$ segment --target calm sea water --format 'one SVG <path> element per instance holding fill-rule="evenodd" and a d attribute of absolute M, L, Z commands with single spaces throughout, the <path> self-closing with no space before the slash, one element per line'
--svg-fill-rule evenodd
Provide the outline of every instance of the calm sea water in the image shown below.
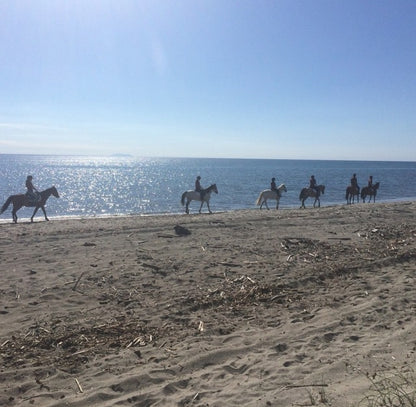
<path fill-rule="evenodd" d="M 280 201 L 280 208 L 299 208 L 299 193 L 309 182 L 310 175 L 314 174 L 318 183 L 326 186 L 325 194 L 321 198 L 321 206 L 346 204 L 345 190 L 353 173 L 357 174 L 359 186 L 365 186 L 369 175 L 373 175 L 374 182 L 381 182 L 376 201 L 416 200 L 416 162 L 388 162 L 289 160 L 229 159 L 153 158 L 108 157 L 104 158 L 77 156 L 0 155 L 0 205 L 11 195 L 25 192 L 25 180 L 28 174 L 34 175 L 34 185 L 41 191 L 55 184 L 61 196 L 60 200 L 50 197 L 47 206 L 47 212 L 49 217 L 76 217 L 133 214 L 158 214 L 181 213 L 185 210 L 179 201 L 183 192 L 194 188 L 195 177 L 200 174 L 203 187 L 216 183 L 219 191 L 218 195 L 212 194 L 210 205 L 213 212 L 255 208 L 255 202 L 260 192 L 269 187 L 271 178 L 276 177 L 278 184 L 285 183 L 287 189 Z M 27 218 L 31 216 L 33 208 L 22 208 L 18 213 L 19 218 Z M 192 202 L 190 207 L 191 213 L 199 211 L 199 202 Z M 0 218 L 8 221 L 11 217 L 10 207 Z M 309 198 L 305 204 L 310 207 L 314 202 Z M 271 201 L 269 206 L 274 206 L 275 201 Z"/>

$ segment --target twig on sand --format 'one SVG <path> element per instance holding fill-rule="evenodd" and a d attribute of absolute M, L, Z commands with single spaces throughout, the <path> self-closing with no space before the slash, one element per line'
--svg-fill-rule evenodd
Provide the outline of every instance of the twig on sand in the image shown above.
<path fill-rule="evenodd" d="M 76 291 L 76 289 L 81 279 L 85 272 L 86 271 L 83 271 L 78 278 L 73 288 L 72 287 L 73 291 Z"/>
<path fill-rule="evenodd" d="M 287 385 L 284 387 L 288 389 L 295 388 L 314 387 L 326 387 L 329 385 L 325 383 L 321 383 L 319 384 L 313 384 L 295 385 Z"/>
<path fill-rule="evenodd" d="M 80 393 L 83 393 L 83 390 L 77 378 L 75 378 L 75 381 L 78 387 Z"/>

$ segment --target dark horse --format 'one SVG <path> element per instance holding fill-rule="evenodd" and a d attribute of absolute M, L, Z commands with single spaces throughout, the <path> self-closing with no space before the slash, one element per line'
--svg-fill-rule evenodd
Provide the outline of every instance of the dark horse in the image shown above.
<path fill-rule="evenodd" d="M 299 198 L 302 202 L 301 203 L 301 207 L 299 208 L 305 208 L 305 201 L 308 197 L 312 197 L 316 199 L 315 200 L 313 205 L 315 208 L 317 201 L 318 203 L 318 207 L 320 207 L 320 194 L 324 194 L 325 189 L 325 185 L 318 185 L 317 187 L 319 192 L 318 193 L 315 189 L 309 188 L 303 188 L 301 191 Z"/>
<path fill-rule="evenodd" d="M 346 188 L 346 196 L 347 204 L 350 204 L 355 202 L 355 195 L 357 198 L 357 203 L 359 203 L 359 188 L 351 185 Z"/>
<path fill-rule="evenodd" d="M 33 222 L 33 219 L 39 208 L 43 211 L 46 221 L 50 220 L 46 216 L 45 206 L 46 202 L 51 195 L 59 199 L 59 194 L 55 186 L 52 187 L 40 192 L 40 197 L 37 202 L 33 202 L 29 201 L 27 195 L 23 194 L 11 195 L 6 201 L 0 210 L 1 215 L 8 207 L 12 202 L 13 206 L 12 215 L 14 223 L 17 223 L 18 218 L 16 212 L 24 206 L 29 207 L 35 207 L 33 214 L 31 218 L 31 222 Z"/>
<path fill-rule="evenodd" d="M 371 197 L 373 197 L 373 201 L 375 204 L 375 198 L 377 193 L 378 187 L 379 189 L 380 183 L 378 182 L 371 187 L 363 187 L 361 191 L 361 197 L 364 203 L 367 196 L 369 196 L 369 198 L 368 202 L 371 202 Z"/>

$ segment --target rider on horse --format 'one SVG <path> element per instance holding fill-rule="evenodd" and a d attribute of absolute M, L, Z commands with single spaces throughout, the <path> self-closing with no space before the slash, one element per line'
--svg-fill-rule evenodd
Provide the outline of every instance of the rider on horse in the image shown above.
<path fill-rule="evenodd" d="M 200 193 L 201 202 L 203 199 L 204 193 L 205 191 L 201 186 L 200 182 L 201 176 L 197 176 L 195 183 L 195 191 Z"/>
<path fill-rule="evenodd" d="M 357 190 L 357 194 L 361 193 L 360 192 L 360 187 L 358 185 L 358 181 L 355 173 L 354 173 L 352 178 L 351 179 L 351 187 Z"/>
<path fill-rule="evenodd" d="M 275 192 L 276 192 L 277 195 L 279 195 L 279 190 L 278 190 L 275 182 L 275 178 L 273 177 L 271 180 L 271 184 L 270 189 Z"/>
<path fill-rule="evenodd" d="M 32 181 L 34 176 L 28 175 L 25 183 L 27 190 L 26 195 L 28 199 L 29 202 L 35 204 L 40 200 L 40 196 L 39 192 L 34 186 Z"/>
<path fill-rule="evenodd" d="M 309 182 L 310 182 L 309 188 L 310 188 L 316 192 L 318 198 L 320 194 L 320 190 L 319 189 L 314 175 L 312 175 Z"/>

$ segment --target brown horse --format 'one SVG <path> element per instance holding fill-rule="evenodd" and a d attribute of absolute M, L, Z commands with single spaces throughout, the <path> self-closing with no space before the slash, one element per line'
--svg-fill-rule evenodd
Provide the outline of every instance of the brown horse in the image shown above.
<path fill-rule="evenodd" d="M 33 222 L 33 219 L 39 208 L 43 211 L 46 221 L 50 220 L 46 216 L 45 206 L 46 202 L 51 195 L 59 199 L 59 194 L 55 186 L 53 186 L 50 188 L 40 192 L 40 198 L 36 203 L 29 201 L 27 195 L 23 194 L 11 195 L 6 201 L 0 210 L 1 215 L 8 207 L 11 203 L 13 204 L 12 217 L 15 224 L 18 218 L 16 212 L 24 206 L 29 207 L 35 207 L 33 214 L 31 218 L 31 222 Z"/>
<path fill-rule="evenodd" d="M 361 191 L 361 197 L 364 203 L 367 196 L 369 196 L 369 198 L 368 202 L 371 202 L 371 197 L 373 197 L 373 201 L 375 204 L 375 198 L 377 193 L 378 187 L 379 189 L 380 183 L 378 182 L 371 187 L 363 187 Z"/>
<path fill-rule="evenodd" d="M 318 207 L 320 207 L 320 195 L 324 193 L 325 189 L 325 185 L 318 185 L 317 187 L 319 192 L 318 193 L 315 189 L 309 188 L 303 188 L 301 191 L 299 198 L 302 202 L 301 203 L 301 207 L 299 208 L 305 208 L 305 201 L 308 197 L 312 197 L 316 199 L 315 200 L 313 206 L 315 207 L 317 202 L 318 203 Z"/>
<path fill-rule="evenodd" d="M 351 185 L 347 187 L 346 192 L 346 196 L 347 204 L 350 204 L 355 202 L 355 195 L 357 198 L 357 203 L 359 203 L 359 197 L 360 189 L 356 187 Z"/>

